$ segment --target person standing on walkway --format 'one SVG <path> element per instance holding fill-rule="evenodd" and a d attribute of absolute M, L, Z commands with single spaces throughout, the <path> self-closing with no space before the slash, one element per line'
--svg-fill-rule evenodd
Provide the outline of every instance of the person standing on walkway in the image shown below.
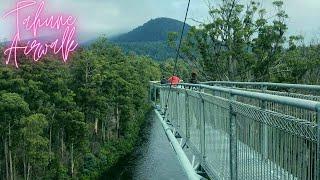
<path fill-rule="evenodd" d="M 170 83 L 170 85 L 174 85 L 175 86 L 181 82 L 181 79 L 176 75 L 171 76 L 168 80 L 168 83 Z"/>
<path fill-rule="evenodd" d="M 198 84 L 197 75 L 195 72 L 192 72 L 191 77 L 189 81 L 189 83 L 194 84 Z"/>
<path fill-rule="evenodd" d="M 162 76 L 161 82 L 160 80 L 161 85 L 167 84 L 168 82 L 166 78 L 164 77 L 166 76 Z"/>

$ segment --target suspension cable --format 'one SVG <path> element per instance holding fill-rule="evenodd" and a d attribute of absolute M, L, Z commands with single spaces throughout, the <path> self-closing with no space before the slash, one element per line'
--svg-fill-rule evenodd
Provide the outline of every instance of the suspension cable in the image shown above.
<path fill-rule="evenodd" d="M 188 3 L 185 15 L 183 26 L 181 31 L 180 38 L 179 42 L 176 56 L 175 60 L 174 67 L 172 75 L 172 77 L 176 75 L 177 69 L 177 65 L 178 59 L 180 56 L 180 52 L 183 36 L 186 24 L 186 22 L 188 15 L 190 5 L 190 1 L 192 0 L 188 0 Z M 171 81 L 170 85 L 169 92 L 167 97 L 165 106 L 164 117 L 166 116 L 168 104 L 169 99 L 173 83 Z"/>

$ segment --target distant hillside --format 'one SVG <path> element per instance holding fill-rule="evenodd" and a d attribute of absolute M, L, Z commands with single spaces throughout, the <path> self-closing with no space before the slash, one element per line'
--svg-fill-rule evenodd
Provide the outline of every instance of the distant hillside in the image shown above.
<path fill-rule="evenodd" d="M 183 22 L 174 19 L 166 18 L 157 18 L 149 21 L 143 25 L 127 33 L 111 39 L 113 40 L 111 41 L 118 42 L 145 42 L 162 41 L 166 41 L 168 36 L 168 33 L 173 32 L 181 32 L 181 29 L 183 25 Z M 187 33 L 190 28 L 190 25 L 186 25 L 185 29 Z"/>
<path fill-rule="evenodd" d="M 160 61 L 175 57 L 176 54 L 174 49 L 169 47 L 165 41 L 155 41 L 153 42 L 122 42 L 114 43 L 118 46 L 126 53 L 132 53 L 132 52 L 138 55 L 143 55 L 151 57 L 152 59 Z"/>
<path fill-rule="evenodd" d="M 180 33 L 183 26 L 183 22 L 174 19 L 166 18 L 157 18 L 151 20 L 147 22 L 141 26 L 127 33 L 118 36 L 110 39 L 111 41 L 122 48 L 126 52 L 134 52 L 139 55 L 146 55 L 151 57 L 156 60 L 163 60 L 175 57 L 175 50 L 167 46 L 167 41 L 168 33 L 172 32 L 176 32 Z M 190 27 L 187 23 L 184 34 L 187 34 L 190 28 Z"/>

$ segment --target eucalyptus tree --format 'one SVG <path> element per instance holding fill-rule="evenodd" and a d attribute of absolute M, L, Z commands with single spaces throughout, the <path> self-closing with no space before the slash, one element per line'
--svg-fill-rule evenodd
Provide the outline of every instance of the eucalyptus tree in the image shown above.
<path fill-rule="evenodd" d="M 283 50 L 284 43 L 286 42 L 285 34 L 287 27 L 285 23 L 288 16 L 283 9 L 283 1 L 274 1 L 273 4 L 276 10 L 274 18 L 266 17 L 266 11 L 257 1 L 251 1 L 245 4 L 237 0 L 223 0 L 217 5 L 208 0 L 209 14 L 209 22 L 202 22 L 199 27 L 193 27 L 190 31 L 182 49 L 186 58 L 190 59 L 193 63 L 198 64 L 209 77 L 210 79 L 219 80 L 248 80 L 265 81 L 270 79 L 270 69 L 274 66 Z"/>
<path fill-rule="evenodd" d="M 4 148 L 4 156 L 6 175 L 6 179 L 14 179 L 15 175 L 14 173 L 15 163 L 14 159 L 15 159 L 17 155 L 17 151 L 19 147 L 18 145 L 21 139 L 19 137 L 19 130 L 21 127 L 21 119 L 29 114 L 30 110 L 29 111 L 29 106 L 23 99 L 19 94 L 13 93 L 2 93 L 0 96 L 0 118 L 1 120 L 0 124 L 3 144 Z"/>
<path fill-rule="evenodd" d="M 33 115 L 26 117 L 22 119 L 22 123 L 21 134 L 23 142 L 21 142 L 23 149 L 23 158 L 24 176 L 26 180 L 31 179 L 45 175 L 45 170 L 49 163 L 49 159 L 48 146 L 49 141 L 45 134 L 45 131 L 48 125 L 48 121 L 46 119 L 45 115 L 41 114 L 33 114 Z"/>

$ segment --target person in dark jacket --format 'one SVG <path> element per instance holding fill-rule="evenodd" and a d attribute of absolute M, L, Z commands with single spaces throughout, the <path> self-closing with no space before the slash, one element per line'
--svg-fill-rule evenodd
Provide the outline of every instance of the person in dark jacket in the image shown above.
<path fill-rule="evenodd" d="M 198 84 L 197 75 L 195 72 L 192 72 L 191 77 L 189 81 L 189 83 L 194 84 Z"/>
<path fill-rule="evenodd" d="M 166 78 L 164 77 L 166 76 L 162 76 L 161 82 L 159 83 L 163 84 L 167 84 L 168 82 Z"/>

